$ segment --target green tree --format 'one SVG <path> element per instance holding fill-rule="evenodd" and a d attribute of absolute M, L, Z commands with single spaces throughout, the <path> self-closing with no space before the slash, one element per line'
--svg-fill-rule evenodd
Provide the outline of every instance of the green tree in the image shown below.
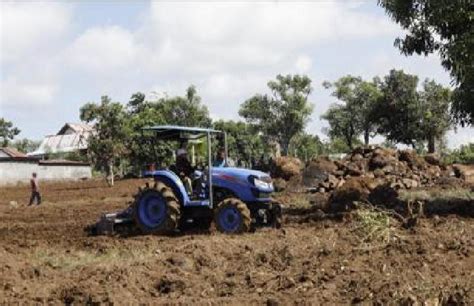
<path fill-rule="evenodd" d="M 445 157 L 443 161 L 448 164 L 456 163 L 469 164 L 474 164 L 474 143 L 467 143 L 469 144 L 462 145 L 457 149 L 455 149 L 446 156 Z"/>
<path fill-rule="evenodd" d="M 361 131 L 360 130 L 356 122 L 356 114 L 350 111 L 348 107 L 344 105 L 334 104 L 320 117 L 323 119 L 328 121 L 329 127 L 326 131 L 331 140 L 338 139 L 343 140 L 349 149 L 352 149 Z"/>
<path fill-rule="evenodd" d="M 436 149 L 435 147 L 436 141 L 442 139 L 445 134 L 452 125 L 452 119 L 450 115 L 451 96 L 451 92 L 449 88 L 446 88 L 432 80 L 425 80 L 423 84 L 423 91 L 419 93 L 421 102 L 422 114 L 422 126 L 425 139 L 428 143 L 428 153 L 434 153 Z"/>
<path fill-rule="evenodd" d="M 160 98 L 158 101 L 150 102 L 152 106 L 160 113 L 166 123 L 169 124 L 184 126 L 211 127 L 211 121 L 207 107 L 201 103 L 201 98 L 197 93 L 195 86 L 190 86 L 186 91 L 185 96 L 168 97 Z"/>
<path fill-rule="evenodd" d="M 3 118 L 0 118 L 0 139 L 2 139 L 2 146 L 4 147 L 8 146 L 10 140 L 13 140 L 15 136 L 19 134 L 20 130 L 17 128 L 13 126 L 13 123 Z"/>
<path fill-rule="evenodd" d="M 388 15 L 408 32 L 404 38 L 397 38 L 394 43 L 405 55 L 439 53 L 443 66 L 449 71 L 457 87 L 454 92 L 452 109 L 458 122 L 462 124 L 474 124 L 474 118 L 474 28 L 474 6 L 470 0 L 379 0 L 379 5 L 385 9 Z"/>
<path fill-rule="evenodd" d="M 172 143 L 166 142 L 156 142 L 152 133 L 142 132 L 143 127 L 163 124 L 187 126 L 208 127 L 211 125 L 211 119 L 207 108 L 201 101 L 194 86 L 189 86 L 184 96 L 164 97 L 154 101 L 147 100 L 144 94 L 139 92 L 132 95 L 127 105 L 127 123 L 129 134 L 126 142 L 128 150 L 128 161 L 130 165 L 135 172 L 142 170 L 145 165 L 159 163 L 162 167 L 171 162 L 170 158 L 172 150 L 175 149 Z"/>
<path fill-rule="evenodd" d="M 363 134 L 365 146 L 369 144 L 370 137 L 373 136 L 376 130 L 376 121 L 374 117 L 374 108 L 378 100 L 381 96 L 379 85 L 380 81 L 376 78 L 371 82 L 364 81 L 361 77 L 356 77 L 349 75 L 339 79 L 335 83 L 324 82 L 323 85 L 327 88 L 334 88 L 332 95 L 345 104 L 341 105 L 334 105 L 322 118 L 329 121 L 330 126 L 329 133 L 331 137 L 340 137 L 346 140 L 347 145 L 352 148 L 353 140 Z"/>
<path fill-rule="evenodd" d="M 290 150 L 296 158 L 297 157 L 306 162 L 310 160 L 314 157 L 320 155 L 324 153 L 324 146 L 320 139 L 317 135 L 313 135 L 305 133 L 301 133 L 292 138 L 290 145 Z"/>
<path fill-rule="evenodd" d="M 423 124 L 422 120 L 423 114 L 422 104 L 420 102 L 419 93 L 417 92 L 418 78 L 417 76 L 407 74 L 400 70 L 391 70 L 382 83 L 381 88 L 382 95 L 374 109 L 374 113 L 378 115 L 377 120 L 378 128 L 378 132 L 384 135 L 390 141 L 406 144 L 415 147 L 417 141 L 426 139 L 423 132 Z"/>
<path fill-rule="evenodd" d="M 348 146 L 346 141 L 344 139 L 337 137 L 330 139 L 330 141 L 328 142 L 324 142 L 323 145 L 324 150 L 323 153 L 326 154 L 335 154 L 348 153 L 352 151 L 352 149 Z M 358 139 L 354 139 L 353 145 L 354 147 L 362 145 L 362 142 Z"/>
<path fill-rule="evenodd" d="M 256 132 L 254 128 L 245 122 L 228 120 L 230 121 L 220 120 L 213 123 L 214 129 L 218 130 L 225 131 L 227 135 L 228 151 L 230 158 L 236 161 L 240 160 L 250 165 L 251 160 L 259 158 L 262 154 L 268 153 L 266 150 L 267 146 L 265 146 L 262 137 Z M 221 146 L 224 144 L 220 143 L 217 145 Z"/>
<path fill-rule="evenodd" d="M 278 142 L 282 149 L 284 155 L 288 155 L 290 141 L 294 136 L 303 131 L 307 123 L 312 112 L 312 106 L 308 101 L 308 97 L 312 90 L 311 85 L 311 80 L 308 76 L 294 75 L 278 75 L 275 80 L 268 82 L 268 86 L 271 91 L 271 95 L 256 95 L 245 101 L 241 106 L 239 113 L 247 122 L 253 125 L 269 139 Z"/>
<path fill-rule="evenodd" d="M 93 123 L 94 131 L 89 138 L 89 151 L 96 168 L 105 170 L 107 181 L 111 187 L 114 185 L 114 168 L 121 159 L 123 155 L 127 152 L 126 140 L 129 133 L 127 129 L 127 115 L 122 104 L 118 102 L 112 102 L 110 98 L 102 95 L 100 104 L 94 103 L 88 103 L 81 107 L 80 112 L 80 119 L 88 123 Z"/>
<path fill-rule="evenodd" d="M 155 143 L 154 134 L 145 132 L 142 129 L 146 127 L 162 124 L 166 124 L 163 116 L 152 103 L 144 100 L 144 94 L 143 99 L 138 105 L 136 100 L 137 94 L 134 94 L 128 104 L 127 122 L 129 133 L 126 141 L 128 150 L 128 162 L 134 172 L 139 172 L 144 169 L 145 165 L 153 164 L 158 162 L 165 162 L 166 155 L 169 153 L 168 146 L 164 143 Z"/>
<path fill-rule="evenodd" d="M 144 93 L 138 92 L 134 94 L 133 94 L 130 99 L 127 106 L 128 108 L 129 113 L 133 114 L 137 114 L 146 109 L 149 105 L 149 104 L 145 99 L 146 97 Z"/>
<path fill-rule="evenodd" d="M 428 152 L 433 153 L 435 150 L 435 145 L 436 141 L 442 138 L 452 125 L 452 121 L 450 113 L 451 97 L 450 89 L 429 80 L 423 81 L 423 91 L 417 91 L 418 83 L 418 77 L 412 75 L 406 74 L 402 71 L 391 70 L 381 85 L 382 95 L 374 108 L 374 112 L 377 116 L 379 132 L 384 135 L 389 141 L 406 144 L 423 151 L 424 145 L 428 141 Z"/>
<path fill-rule="evenodd" d="M 24 139 L 19 139 L 14 141 L 12 145 L 15 148 L 19 151 L 24 153 L 28 153 L 32 152 L 38 148 L 40 146 L 41 142 L 42 141 L 37 141 L 28 139 L 26 138 L 22 138 Z"/>

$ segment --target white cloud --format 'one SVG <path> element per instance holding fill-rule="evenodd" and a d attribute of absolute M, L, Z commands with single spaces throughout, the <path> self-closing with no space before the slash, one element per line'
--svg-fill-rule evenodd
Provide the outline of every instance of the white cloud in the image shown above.
<path fill-rule="evenodd" d="M 273 70 L 280 67 L 286 61 L 294 62 L 297 51 L 306 48 L 313 48 L 325 42 L 342 38 L 353 39 L 372 37 L 389 33 L 395 33 L 396 27 L 387 19 L 360 13 L 340 2 L 280 2 L 262 3 L 242 2 L 220 3 L 212 2 L 188 3 L 152 2 L 150 15 L 138 34 L 141 40 L 148 41 L 152 49 L 158 50 L 152 60 L 154 69 L 164 68 L 169 61 L 161 57 L 164 49 L 173 54 L 172 62 L 184 64 L 186 72 L 207 73 L 223 73 L 222 69 L 243 70 Z"/>
<path fill-rule="evenodd" d="M 31 105 L 32 100 L 36 106 L 42 106 L 47 105 L 53 102 L 53 98 L 57 90 L 57 86 L 54 84 L 46 82 L 42 82 L 26 83 L 14 78 L 9 78 L 4 81 L 2 80 L 0 84 L 1 93 L 0 98 L 0 105 L 4 106 L 25 108 L 24 107 Z"/>
<path fill-rule="evenodd" d="M 2 2 L 0 5 L 0 62 L 5 63 L 17 61 L 21 61 L 27 56 L 37 55 L 41 52 L 43 53 L 53 51 L 56 46 L 57 41 L 62 39 L 69 29 L 71 16 L 70 7 L 62 4 L 49 2 L 45 3 L 39 2 Z"/>
<path fill-rule="evenodd" d="M 4 107 L 24 109 L 25 107 L 46 105 L 52 103 L 59 87 L 57 76 L 61 69 L 59 64 L 58 57 L 67 40 L 71 24 L 71 7 L 60 3 L 46 2 L 1 2 L 0 7 L 0 59 L 2 76 L 0 82 L 1 89 L 0 104 Z"/>
<path fill-rule="evenodd" d="M 131 67 L 136 64 L 140 58 L 139 47 L 133 36 L 129 31 L 117 26 L 108 26 L 89 29 L 76 39 L 66 51 L 66 61 L 76 69 L 94 73 L 109 74 L 114 74 L 118 70 Z"/>
<path fill-rule="evenodd" d="M 301 55 L 296 59 L 295 66 L 297 72 L 300 73 L 306 73 L 310 70 L 312 65 L 312 61 L 310 57 L 306 55 Z"/>

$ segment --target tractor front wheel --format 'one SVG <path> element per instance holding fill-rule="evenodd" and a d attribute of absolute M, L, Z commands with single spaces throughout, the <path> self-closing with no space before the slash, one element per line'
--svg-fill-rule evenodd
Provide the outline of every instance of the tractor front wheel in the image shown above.
<path fill-rule="evenodd" d="M 171 189 L 161 182 L 155 182 L 151 188 L 147 182 L 146 188 L 141 188 L 136 196 L 132 207 L 134 221 L 143 233 L 148 234 L 159 234 L 168 233 L 174 230 L 178 227 L 180 216 L 180 207 L 177 198 Z"/>
<path fill-rule="evenodd" d="M 214 216 L 214 220 L 216 227 L 220 232 L 229 234 L 238 233 L 249 232 L 251 225 L 251 215 L 249 210 L 245 203 L 235 198 L 228 198 L 219 203 L 215 211 Z"/>

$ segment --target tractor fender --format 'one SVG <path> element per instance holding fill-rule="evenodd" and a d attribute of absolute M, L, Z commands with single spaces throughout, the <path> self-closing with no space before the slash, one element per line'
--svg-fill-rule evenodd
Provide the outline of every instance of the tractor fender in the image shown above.
<path fill-rule="evenodd" d="M 172 189 L 172 190 L 178 199 L 182 206 L 189 202 L 189 197 L 185 189 L 184 185 L 182 181 L 174 172 L 167 170 L 159 170 L 157 171 L 151 171 L 146 173 L 147 176 L 151 176 L 155 179 L 153 180 L 163 182 L 167 186 Z"/>

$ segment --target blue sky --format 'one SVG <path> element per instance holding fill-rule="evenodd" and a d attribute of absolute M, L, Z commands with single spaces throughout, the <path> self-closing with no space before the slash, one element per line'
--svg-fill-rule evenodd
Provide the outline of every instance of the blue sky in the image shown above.
<path fill-rule="evenodd" d="M 0 115 L 14 122 L 22 131 L 19 137 L 39 139 L 48 134 L 55 134 L 64 122 L 78 122 L 79 106 L 87 102 L 99 100 L 101 95 L 109 95 L 114 100 L 126 103 L 134 92 L 140 91 L 150 96 L 154 94 L 182 95 L 189 84 L 196 85 L 213 118 L 238 119 L 239 104 L 254 94 L 266 91 L 266 83 L 278 74 L 303 73 L 312 78 L 314 91 L 310 97 L 315 109 L 306 131 L 325 137 L 323 130 L 327 124 L 319 118 L 335 100 L 320 84 L 325 80 L 331 81 L 349 73 L 369 79 L 376 75 L 383 76 L 393 68 L 419 75 L 421 80 L 428 77 L 449 86 L 449 74 L 442 68 L 437 57 L 403 57 L 393 45 L 393 40 L 403 33 L 373 1 L 257 2 L 220 2 L 79 1 L 75 2 L 1 2 L 0 79 Z M 458 133 L 450 132 L 447 138 L 451 147 L 474 140 L 473 129 L 458 129 Z"/>

